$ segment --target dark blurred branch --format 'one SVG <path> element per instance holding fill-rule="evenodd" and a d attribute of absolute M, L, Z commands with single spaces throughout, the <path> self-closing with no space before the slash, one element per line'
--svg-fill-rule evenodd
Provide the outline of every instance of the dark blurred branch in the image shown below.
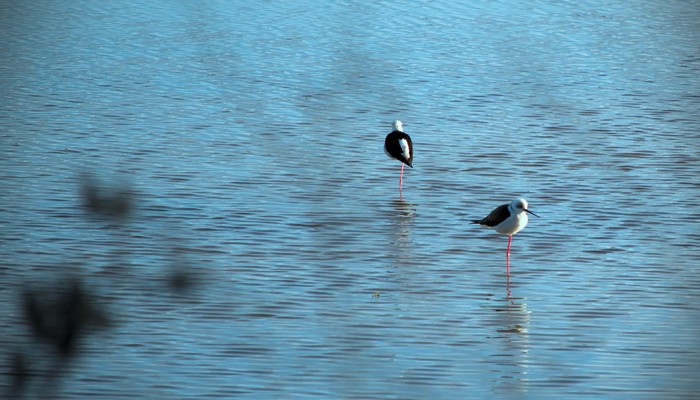
<path fill-rule="evenodd" d="M 96 215 L 111 218 L 123 219 L 128 217 L 133 207 L 133 192 L 128 188 L 124 187 L 120 187 L 108 189 L 97 184 L 92 175 L 84 174 L 82 178 L 82 191 L 83 203 L 86 209 Z"/>

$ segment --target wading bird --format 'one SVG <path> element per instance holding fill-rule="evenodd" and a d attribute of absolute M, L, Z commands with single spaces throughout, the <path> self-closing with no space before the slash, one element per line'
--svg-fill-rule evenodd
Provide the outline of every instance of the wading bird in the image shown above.
<path fill-rule="evenodd" d="M 528 202 L 522 198 L 513 200 L 510 204 L 504 204 L 497 207 L 487 216 L 480 220 L 473 220 L 472 222 L 489 227 L 494 228 L 498 233 L 508 235 L 509 238 L 506 253 L 506 273 L 509 275 L 510 264 L 509 263 L 512 236 L 524 228 L 528 222 L 527 212 L 538 217 L 538 215 L 528 210 Z"/>
<path fill-rule="evenodd" d="M 410 136 L 403 131 L 403 123 L 399 120 L 395 120 L 393 123 L 393 131 L 386 136 L 384 148 L 385 153 L 390 157 L 401 161 L 401 171 L 399 183 L 400 193 L 402 190 L 402 181 L 404 166 L 404 164 L 412 168 L 413 154 L 413 145 Z"/>

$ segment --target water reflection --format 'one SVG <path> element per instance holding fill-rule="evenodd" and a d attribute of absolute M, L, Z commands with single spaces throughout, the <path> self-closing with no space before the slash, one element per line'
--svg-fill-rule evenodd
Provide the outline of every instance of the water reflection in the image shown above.
<path fill-rule="evenodd" d="M 394 244 L 399 245 L 408 243 L 411 241 L 412 231 L 416 214 L 416 205 L 406 201 L 402 198 L 390 201 L 390 203 L 392 208 L 391 219 L 394 235 Z"/>
<path fill-rule="evenodd" d="M 416 209 L 415 204 L 409 203 L 400 198 L 389 202 L 389 207 L 382 208 L 387 226 L 386 238 L 382 247 L 383 251 L 382 263 L 389 267 L 392 282 L 402 285 L 410 284 L 411 278 L 405 274 L 413 270 L 409 267 L 416 263 L 416 249 L 413 232 L 416 213 Z"/>
<path fill-rule="evenodd" d="M 171 398 L 222 397 L 286 398 L 295 393 L 314 398 L 546 398 L 554 381 L 572 399 L 632 391 L 657 398 L 692 397 L 699 350 L 697 221 L 697 179 L 698 71 L 696 14 L 587 2 L 575 13 L 563 5 L 537 1 L 530 7 L 511 7 L 508 1 L 481 7 L 442 3 L 416 8 L 392 2 L 392 8 L 412 30 L 389 29 L 377 7 L 344 2 L 320 9 L 307 1 L 246 6 L 241 2 L 207 3 L 208 7 L 144 7 L 140 4 L 99 6 L 62 2 L 10 2 L 8 48 L 0 78 L 7 91 L 0 112 L 3 142 L 0 164 L 0 304 L 17 306 L 0 314 L 0 354 L 14 375 L 0 372 L 0 391 L 41 381 L 35 357 L 19 345 L 59 340 L 45 332 L 54 322 L 46 317 L 55 302 L 75 321 L 95 327 L 93 309 L 103 302 L 122 325 L 100 333 L 108 343 L 95 343 L 80 331 L 86 364 L 65 378 L 66 398 L 125 397 Z M 514 258 L 535 267 L 515 268 L 510 281 L 503 270 L 505 239 L 465 226 L 468 217 L 504 198 L 529 192 L 552 218 L 516 239 Z M 421 170 L 407 169 L 407 193 L 397 193 L 399 166 L 381 153 L 382 124 L 396 116 L 412 119 L 420 136 Z M 23 282 L 43 281 L 63 258 L 83 265 L 80 290 L 67 286 L 65 299 L 42 287 L 26 293 L 26 303 L 16 303 Z M 97 163 L 94 175 L 76 179 L 75 172 Z M 26 313 L 31 314 L 36 335 L 27 330 Z M 125 394 L 116 382 L 133 381 Z M 132 379 L 134 370 L 152 371 Z M 408 64 L 386 54 L 402 54 Z"/>
<path fill-rule="evenodd" d="M 511 284 L 511 279 L 507 275 L 505 284 L 506 294 L 505 298 L 495 298 L 492 307 L 493 312 L 486 322 L 488 326 L 492 326 L 495 332 L 492 338 L 497 344 L 497 351 L 490 355 L 489 363 L 495 367 L 495 373 L 500 374 L 500 379 L 495 382 L 495 387 L 498 392 L 523 394 L 527 392 L 527 379 L 529 360 L 530 339 L 529 335 L 530 313 L 525 298 L 514 295 L 512 290 L 518 287 Z"/>

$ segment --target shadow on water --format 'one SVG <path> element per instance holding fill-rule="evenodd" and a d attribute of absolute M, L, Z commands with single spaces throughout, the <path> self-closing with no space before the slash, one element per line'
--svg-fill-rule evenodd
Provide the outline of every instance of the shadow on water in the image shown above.
<path fill-rule="evenodd" d="M 12 354 L 11 372 L 10 398 L 20 398 L 26 394 L 30 395 L 34 394 L 39 398 L 53 398 L 60 388 L 60 381 L 69 371 L 74 362 L 78 360 L 83 346 L 95 332 L 111 327 L 112 322 L 106 309 L 101 303 L 97 294 L 87 289 L 81 278 L 77 276 L 66 276 L 41 286 L 37 284 L 29 286 L 22 291 L 20 303 L 24 321 L 32 335 L 28 340 L 33 341 L 23 345 L 24 350 L 18 350 Z"/>
<path fill-rule="evenodd" d="M 97 181 L 93 175 L 88 173 L 84 173 L 81 178 L 81 191 L 84 209 L 94 216 L 122 221 L 129 218 L 133 208 L 133 203 L 135 194 L 128 184 L 123 183 L 116 185 L 104 185 Z"/>
<path fill-rule="evenodd" d="M 129 258 L 129 247 L 127 242 L 115 240 L 103 246 L 119 249 L 91 249 L 96 252 L 107 252 L 113 256 L 110 273 L 100 274 L 103 283 L 88 274 L 88 269 L 92 266 L 83 264 L 79 255 L 70 254 L 69 250 L 53 256 L 64 261 L 56 261 L 52 269 L 26 280 L 16 297 L 19 325 L 25 326 L 29 335 L 22 335 L 1 352 L 0 358 L 6 359 L 3 374 L 7 378 L 6 395 L 2 398 L 57 398 L 61 392 L 61 383 L 82 361 L 86 361 L 84 350 L 97 340 L 97 333 L 112 328 L 117 324 L 113 313 L 119 314 L 123 320 L 125 312 L 119 309 L 119 299 L 107 296 L 99 289 L 111 286 L 122 286 L 124 276 L 131 276 L 128 269 L 120 268 L 133 263 Z M 80 179 L 80 199 L 83 203 L 75 205 L 86 211 L 86 216 L 93 226 L 101 226 L 112 233 L 115 237 L 131 223 L 137 222 L 134 214 L 138 198 L 128 184 L 103 184 L 90 174 L 83 174 Z M 164 268 L 166 275 L 164 293 L 183 295 L 190 291 L 197 283 L 182 247 L 172 243 L 172 239 L 163 239 L 162 243 L 155 245 L 171 249 L 171 255 Z M 121 294 L 122 298 L 131 295 Z"/>

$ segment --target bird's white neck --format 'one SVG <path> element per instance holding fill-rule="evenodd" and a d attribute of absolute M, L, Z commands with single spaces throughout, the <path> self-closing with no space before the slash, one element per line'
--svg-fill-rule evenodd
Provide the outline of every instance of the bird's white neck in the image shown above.
<path fill-rule="evenodd" d="M 399 120 L 395 120 L 393 123 L 393 129 L 394 131 L 398 131 L 403 132 L 403 126 L 401 121 Z"/>

